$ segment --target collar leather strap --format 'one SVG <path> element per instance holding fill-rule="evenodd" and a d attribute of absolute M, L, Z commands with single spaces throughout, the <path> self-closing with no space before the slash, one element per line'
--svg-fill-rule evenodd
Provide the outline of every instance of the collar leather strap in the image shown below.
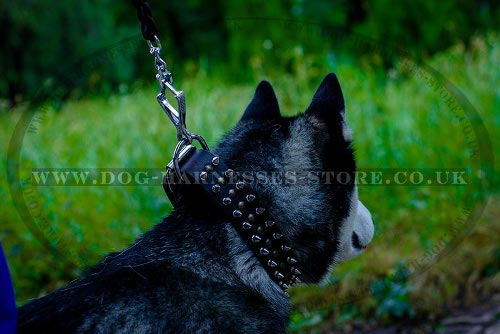
<path fill-rule="evenodd" d="M 263 207 L 259 206 L 259 200 L 256 195 L 252 193 L 247 184 L 217 156 L 206 150 L 198 150 L 191 146 L 179 160 L 179 167 L 185 182 L 201 188 L 224 213 L 227 219 L 245 242 L 271 278 L 275 282 L 285 291 L 292 285 L 299 282 L 300 271 L 297 267 L 297 261 L 290 246 L 288 245 L 276 224 Z M 172 202 L 176 203 L 175 185 L 171 184 L 172 165 L 167 166 L 168 172 L 163 183 L 165 191 Z"/>

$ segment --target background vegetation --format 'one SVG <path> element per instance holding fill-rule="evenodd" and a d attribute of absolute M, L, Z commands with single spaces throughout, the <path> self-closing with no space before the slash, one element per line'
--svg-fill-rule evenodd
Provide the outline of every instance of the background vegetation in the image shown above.
<path fill-rule="evenodd" d="M 173 72 L 176 86 L 187 94 L 189 128 L 205 137 L 212 146 L 238 120 L 260 79 L 269 79 L 275 87 L 283 113 L 292 115 L 305 109 L 324 74 L 333 71 L 339 76 L 347 103 L 347 118 L 355 134 L 356 157 L 360 168 L 464 168 L 477 173 L 480 162 L 470 154 L 470 143 L 460 119 L 471 107 L 456 115 L 443 97 L 439 85 L 444 83 L 425 66 L 413 71 L 408 59 L 430 66 L 455 85 L 477 111 L 480 119 L 469 116 L 475 129 L 482 120 L 490 137 L 474 139 L 498 144 L 500 64 L 499 5 L 492 1 L 449 1 L 402 4 L 384 1 L 300 1 L 251 2 L 150 1 L 160 30 L 164 56 Z M 4 145 L 0 160 L 5 167 L 19 163 L 21 180 L 29 178 L 33 167 L 98 167 L 161 168 L 168 162 L 175 143 L 174 130 L 157 105 L 152 59 L 138 33 L 140 29 L 131 5 L 126 2 L 100 1 L 49 1 L 0 3 L 0 30 L 4 47 L 0 57 L 0 140 Z M 294 309 L 290 331 L 306 332 L 334 326 L 344 329 L 405 321 L 417 322 L 445 315 L 451 308 L 478 302 L 499 291 L 499 209 L 498 182 L 485 193 L 478 175 L 471 174 L 470 186 L 360 186 L 360 195 L 373 214 L 376 225 L 375 240 L 363 256 L 338 266 L 327 283 L 319 287 L 301 287 L 291 290 Z M 82 267 L 97 262 L 106 253 L 123 248 L 167 215 L 171 208 L 160 186 L 90 187 L 23 187 L 25 203 L 36 203 L 29 212 L 49 242 L 45 244 L 32 231 L 13 197 L 17 184 L 2 174 L 0 178 L 1 211 L 0 239 L 8 257 L 19 303 L 57 288 L 81 274 Z M 474 225 L 464 224 L 452 235 L 468 203 L 482 203 L 488 199 L 489 204 Z M 442 240 L 464 240 L 441 261 L 434 263 L 444 253 Z M 484 162 L 488 172 L 495 173 L 494 166 L 498 166 L 498 145 L 493 146 L 494 159 Z M 32 124 L 29 132 L 13 138 L 14 128 L 27 120 Z M 20 148 L 20 158 L 13 162 L 12 148 Z M 415 267 L 415 259 L 422 259 L 429 266 Z M 429 77 L 436 79 L 436 86 L 429 85 Z"/>

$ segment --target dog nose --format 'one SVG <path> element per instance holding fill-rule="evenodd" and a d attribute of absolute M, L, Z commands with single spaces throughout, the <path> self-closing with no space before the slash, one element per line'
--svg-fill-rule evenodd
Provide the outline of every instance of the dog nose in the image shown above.
<path fill-rule="evenodd" d="M 356 232 L 353 232 L 352 237 L 352 244 L 354 248 L 361 250 L 363 250 L 363 251 L 367 249 L 368 244 L 364 245 L 362 244 L 358 235 Z"/>
<path fill-rule="evenodd" d="M 364 250 L 366 247 L 366 245 L 362 245 L 359 238 L 358 234 L 355 232 L 353 232 L 352 237 L 352 243 L 353 247 L 357 249 Z"/>

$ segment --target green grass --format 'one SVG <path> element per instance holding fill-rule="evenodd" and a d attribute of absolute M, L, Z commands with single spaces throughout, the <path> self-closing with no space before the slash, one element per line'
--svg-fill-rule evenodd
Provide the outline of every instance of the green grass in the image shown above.
<path fill-rule="evenodd" d="M 483 292 L 495 288 L 498 277 L 498 195 L 492 198 L 490 208 L 474 230 L 450 256 L 424 273 L 400 281 L 393 276 L 398 267 L 424 257 L 448 235 L 470 194 L 476 195 L 478 175 L 473 174 L 470 186 L 360 186 L 360 197 L 372 213 L 377 228 L 372 244 L 363 256 L 337 266 L 329 282 L 319 287 L 300 287 L 292 290 L 294 309 L 291 330 L 304 331 L 333 321 L 346 326 L 362 318 L 369 322 L 388 322 L 416 314 L 439 313 L 436 306 L 451 304 L 477 281 L 481 281 Z M 347 105 L 347 119 L 354 133 L 358 168 L 467 168 L 477 173 L 477 161 L 470 158 L 463 127 L 437 92 L 428 86 L 425 80 L 407 71 L 402 64 L 387 74 L 347 64 L 308 69 L 309 59 L 305 56 L 293 75 L 272 71 L 259 73 L 274 84 L 283 114 L 292 115 L 305 109 L 321 78 L 329 71 L 335 71 L 340 79 Z M 138 236 L 159 222 L 171 209 L 161 186 L 39 187 L 25 200 L 38 203 L 42 210 L 36 222 L 60 252 L 56 255 L 48 251 L 30 231 L 19 215 L 9 194 L 6 175 L 0 175 L 0 193 L 3 197 L 0 236 L 10 264 L 19 302 L 47 293 L 79 275 L 81 266 L 94 264 L 106 253 L 124 248 Z M 169 161 L 175 144 L 175 131 L 154 99 L 158 87 L 152 86 L 113 96 L 69 101 L 59 111 L 46 104 L 41 120 L 33 123 L 38 130 L 23 137 L 20 164 L 21 178 L 29 177 L 33 167 L 82 167 L 161 168 Z M 458 87 L 477 109 L 493 143 L 498 143 L 500 95 L 500 38 L 496 35 L 472 39 L 471 50 L 465 52 L 461 44 L 431 59 L 430 64 Z M 223 76 L 207 77 L 201 72 L 192 79 L 175 83 L 186 92 L 188 107 L 188 123 L 190 131 L 202 134 L 211 146 L 236 123 L 252 95 L 257 81 L 243 85 L 229 85 Z M 4 166 L 8 160 L 6 150 L 14 129 L 25 107 L 0 115 L 0 138 L 4 144 L 0 159 Z M 374 283 L 382 281 L 384 289 L 374 296 L 369 293 Z M 389 305 L 409 307 L 407 314 L 398 314 Z M 494 151 L 498 167 L 499 147 L 495 144 Z M 378 314 L 373 318 L 367 318 L 366 314 Z"/>

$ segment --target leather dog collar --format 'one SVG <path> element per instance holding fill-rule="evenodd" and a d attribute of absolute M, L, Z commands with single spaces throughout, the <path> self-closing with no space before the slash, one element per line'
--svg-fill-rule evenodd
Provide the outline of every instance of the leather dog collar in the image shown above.
<path fill-rule="evenodd" d="M 224 213 L 226 218 L 251 250 L 271 279 L 285 291 L 292 285 L 300 281 L 298 277 L 301 273 L 298 268 L 298 262 L 291 247 L 287 243 L 274 220 L 269 215 L 265 208 L 259 206 L 259 200 L 256 195 L 252 193 L 245 181 L 234 171 L 226 166 L 219 157 L 206 150 L 197 150 L 194 146 L 188 145 L 181 153 L 179 157 L 179 169 L 182 174 L 183 182 L 200 187 Z M 171 162 L 167 168 L 167 173 L 163 182 L 165 191 L 172 203 L 175 203 L 176 196 L 173 185 L 173 174 L 174 167 Z"/>

